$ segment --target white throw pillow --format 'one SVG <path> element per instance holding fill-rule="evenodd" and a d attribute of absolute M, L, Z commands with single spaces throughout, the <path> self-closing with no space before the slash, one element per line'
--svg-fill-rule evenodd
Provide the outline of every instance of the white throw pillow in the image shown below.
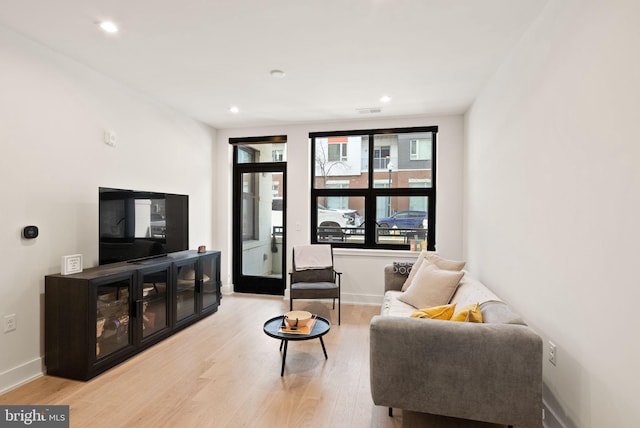
<path fill-rule="evenodd" d="M 464 267 L 466 263 L 465 261 L 458 261 L 445 259 L 430 251 L 423 251 L 419 255 L 401 289 L 401 291 L 406 291 L 411 284 L 417 272 L 423 263 L 434 264 L 440 269 L 454 271 L 461 271 Z"/>
<path fill-rule="evenodd" d="M 451 271 L 438 269 L 436 265 L 422 263 L 411 284 L 406 291 L 401 294 L 398 299 L 417 308 L 423 308 L 448 304 L 464 274 L 462 271 Z"/>
<path fill-rule="evenodd" d="M 404 292 L 411 284 L 417 272 L 423 263 L 426 259 L 427 251 L 424 251 L 419 254 L 410 272 L 401 289 Z"/>
<path fill-rule="evenodd" d="M 466 263 L 465 261 L 461 261 L 449 260 L 441 257 L 434 253 L 427 253 L 425 256 L 427 261 L 434 264 L 439 268 L 445 270 L 455 271 L 459 271 L 463 269 Z"/>

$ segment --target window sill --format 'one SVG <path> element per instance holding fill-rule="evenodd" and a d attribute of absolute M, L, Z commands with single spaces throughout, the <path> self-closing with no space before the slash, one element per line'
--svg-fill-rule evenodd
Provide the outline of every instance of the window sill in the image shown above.
<path fill-rule="evenodd" d="M 373 257 L 388 258 L 392 257 L 402 259 L 416 259 L 420 252 L 415 251 L 403 250 L 370 249 L 352 248 L 334 248 L 333 251 L 336 256 L 343 257 Z"/>

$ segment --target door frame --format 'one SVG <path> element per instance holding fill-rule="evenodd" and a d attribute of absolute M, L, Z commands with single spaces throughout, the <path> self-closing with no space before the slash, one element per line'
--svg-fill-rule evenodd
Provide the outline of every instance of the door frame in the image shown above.
<path fill-rule="evenodd" d="M 284 295 L 286 286 L 286 239 L 287 233 L 286 208 L 287 204 L 286 197 L 287 167 L 285 162 L 242 163 L 238 163 L 238 147 L 234 146 L 233 150 L 232 195 L 232 242 L 233 246 L 232 253 L 232 277 L 234 292 L 279 295 Z M 282 225 L 283 229 L 282 242 L 282 257 L 281 278 L 258 276 L 244 275 L 242 271 L 243 257 L 242 220 L 241 216 L 242 204 L 242 176 L 246 173 L 282 173 L 282 195 L 283 207 Z"/>

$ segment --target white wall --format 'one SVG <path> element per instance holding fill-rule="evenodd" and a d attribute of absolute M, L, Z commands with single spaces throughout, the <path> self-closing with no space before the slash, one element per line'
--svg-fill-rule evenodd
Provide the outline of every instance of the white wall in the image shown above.
<path fill-rule="evenodd" d="M 636 0 L 552 0 L 510 57 L 488 83 L 467 116 L 465 200 L 466 254 L 469 269 L 518 309 L 532 326 L 558 346 L 557 366 L 544 362 L 544 381 L 557 402 L 556 409 L 567 425 L 587 428 L 636 426 L 640 417 L 640 409 L 637 405 L 637 382 L 640 371 L 640 343 L 638 339 L 640 290 L 633 270 L 639 259 L 640 219 L 640 148 L 637 125 L 640 108 L 640 25 L 640 3 Z"/>
<path fill-rule="evenodd" d="M 288 199 L 287 266 L 291 266 L 291 250 L 294 245 L 308 243 L 310 239 L 310 144 L 307 137 L 310 132 L 438 125 L 439 129 L 437 140 L 438 144 L 436 246 L 437 251 L 445 257 L 461 258 L 462 252 L 463 125 L 463 116 L 445 116 L 441 117 L 420 117 L 346 122 L 287 125 L 262 128 L 218 130 L 216 153 L 217 159 L 226 159 L 226 163 L 220 162 L 215 180 L 218 184 L 215 198 L 219 203 L 215 213 L 214 228 L 228 233 L 216 235 L 215 247 L 223 250 L 223 254 L 232 255 L 231 222 L 231 200 L 232 150 L 228 142 L 229 138 L 277 135 L 287 135 L 287 193 Z M 352 302 L 380 304 L 383 293 L 383 282 L 382 267 L 385 263 L 405 257 L 413 258 L 415 254 L 402 255 L 398 252 L 347 251 L 338 249 L 335 253 L 337 266 L 343 270 L 343 297 L 345 302 Z M 223 255 L 222 280 L 227 291 L 231 290 L 232 259 Z"/>
<path fill-rule="evenodd" d="M 0 392 L 41 373 L 44 338 L 43 299 L 45 275 L 59 272 L 61 255 L 83 253 L 85 268 L 97 265 L 98 255 L 98 186 L 106 186 L 190 194 L 190 248 L 202 243 L 212 248 L 212 176 L 214 156 L 211 146 L 216 134 L 212 129 L 164 107 L 89 69 L 0 27 L 0 170 L 0 234 L 1 238 L 0 255 L 0 322 L 6 314 L 17 314 L 17 331 L 6 333 L 0 328 Z M 40 227 L 40 237 L 28 241 L 21 238 L 21 229 L 31 223 Z M 102 143 L 104 128 L 113 130 L 118 136 L 116 149 Z"/>

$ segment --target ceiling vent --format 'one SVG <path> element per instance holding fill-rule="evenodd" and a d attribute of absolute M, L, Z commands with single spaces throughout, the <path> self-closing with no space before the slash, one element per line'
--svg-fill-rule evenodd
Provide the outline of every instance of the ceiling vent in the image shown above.
<path fill-rule="evenodd" d="M 368 114 L 379 113 L 383 110 L 379 107 L 374 107 L 370 108 L 358 108 L 357 111 L 361 114 Z"/>

